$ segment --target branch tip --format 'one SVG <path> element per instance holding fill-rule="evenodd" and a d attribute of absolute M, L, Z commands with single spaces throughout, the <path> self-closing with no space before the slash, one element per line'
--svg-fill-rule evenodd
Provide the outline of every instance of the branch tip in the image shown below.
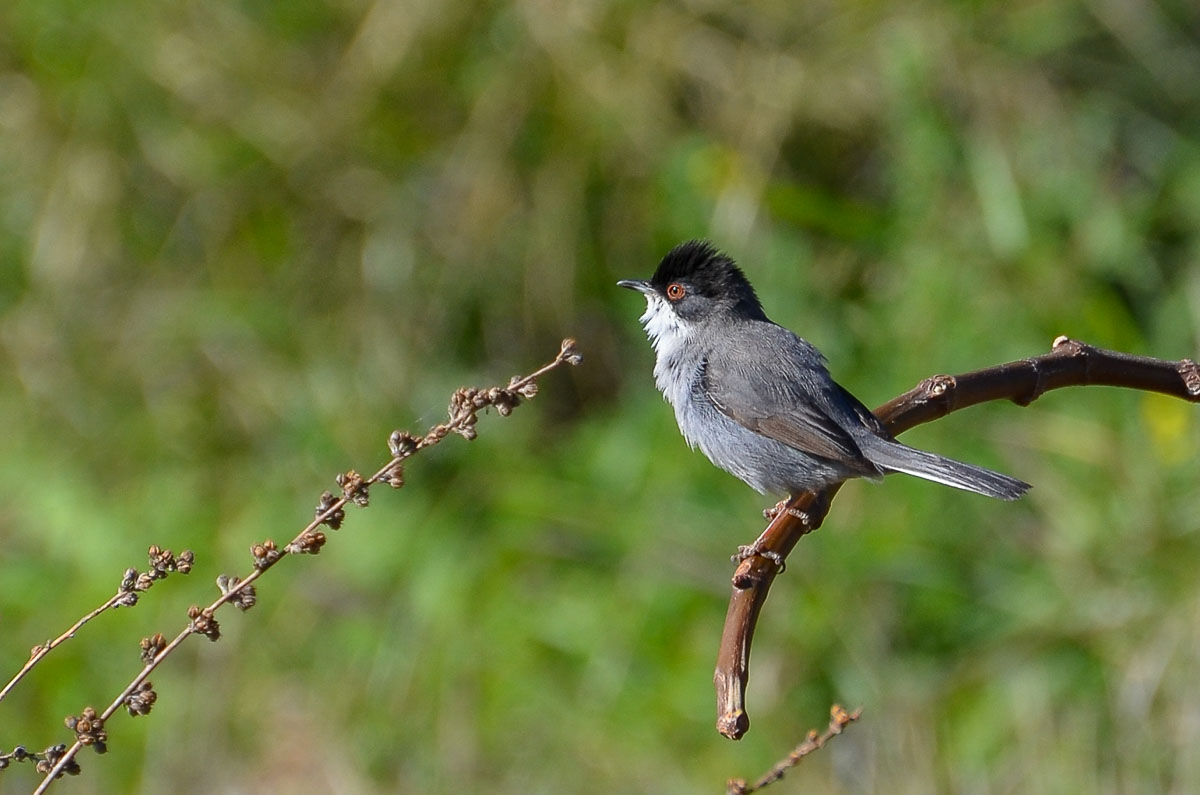
<path fill-rule="evenodd" d="M 740 740 L 748 731 L 750 724 L 748 714 L 743 710 L 738 709 L 722 715 L 717 719 L 717 729 L 720 734 L 732 740 Z"/>

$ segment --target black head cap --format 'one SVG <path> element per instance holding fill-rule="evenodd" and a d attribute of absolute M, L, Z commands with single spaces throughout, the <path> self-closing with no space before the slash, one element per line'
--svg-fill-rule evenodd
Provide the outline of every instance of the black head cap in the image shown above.
<path fill-rule="evenodd" d="M 719 309 L 748 318 L 766 319 L 754 289 L 734 261 L 707 241 L 695 240 L 679 244 L 662 259 L 649 283 L 659 292 L 663 294 L 671 283 L 680 283 L 692 294 L 703 298 L 712 309 Z"/>

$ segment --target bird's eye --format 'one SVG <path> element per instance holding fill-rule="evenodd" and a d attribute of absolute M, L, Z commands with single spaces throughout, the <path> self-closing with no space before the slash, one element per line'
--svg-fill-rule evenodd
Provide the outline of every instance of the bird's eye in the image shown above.
<path fill-rule="evenodd" d="M 667 285 L 666 294 L 669 299 L 673 301 L 678 301 L 682 299 L 686 293 L 686 291 L 682 284 L 674 282 Z"/>

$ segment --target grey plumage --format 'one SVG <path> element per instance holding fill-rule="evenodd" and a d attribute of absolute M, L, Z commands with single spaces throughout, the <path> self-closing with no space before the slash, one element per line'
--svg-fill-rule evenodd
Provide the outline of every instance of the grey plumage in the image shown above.
<path fill-rule="evenodd" d="M 1015 478 L 903 445 L 895 441 L 869 409 L 833 380 L 819 351 L 805 340 L 768 319 L 748 281 L 734 262 L 707 244 L 695 241 L 678 246 L 663 259 L 652 280 L 619 282 L 646 295 L 648 308 L 641 319 L 656 351 L 655 383 L 673 408 L 683 437 L 716 464 L 762 493 L 787 494 L 818 489 L 851 477 L 878 479 L 890 472 L 902 472 L 979 494 L 1009 500 L 1019 498 L 1030 486 Z"/>

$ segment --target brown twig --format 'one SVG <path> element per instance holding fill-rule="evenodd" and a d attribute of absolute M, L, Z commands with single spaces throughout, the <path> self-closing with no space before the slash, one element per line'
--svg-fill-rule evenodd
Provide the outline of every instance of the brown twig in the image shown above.
<path fill-rule="evenodd" d="M 820 749 L 834 737 L 840 735 L 847 726 L 861 717 L 861 708 L 849 713 L 841 705 L 834 704 L 830 709 L 831 718 L 828 726 L 823 733 L 818 733 L 815 729 L 809 731 L 804 741 L 751 786 L 743 779 L 732 779 L 727 782 L 726 795 L 749 795 L 783 778 L 787 771 L 799 764 L 803 758 Z"/>
<path fill-rule="evenodd" d="M 1156 392 L 1200 403 L 1200 367 L 1190 359 L 1171 361 L 1102 350 L 1060 335 L 1048 354 L 999 365 L 958 376 L 937 375 L 877 408 L 875 413 L 893 435 L 964 408 L 989 401 L 1006 399 L 1025 407 L 1047 391 L 1070 386 L 1095 385 L 1114 386 Z M 745 702 L 750 650 L 757 619 L 781 564 L 802 536 L 818 528 L 840 484 L 828 488 L 824 494 L 805 493 L 794 495 L 772 520 L 754 547 L 758 553 L 741 560 L 732 579 L 732 590 L 714 676 L 717 701 L 717 731 L 731 739 L 740 739 L 750 727 Z M 808 514 L 808 522 L 796 514 Z"/>
<path fill-rule="evenodd" d="M 220 629 L 214 613 L 229 602 L 245 611 L 257 600 L 253 583 L 286 555 L 317 554 L 326 542 L 326 535 L 318 529 L 324 524 L 337 531 L 345 517 L 344 508 L 349 502 L 364 508 L 368 505 L 370 486 L 382 482 L 394 488 L 403 487 L 403 462 L 419 451 L 438 443 L 451 433 L 456 433 L 469 440 L 474 438 L 478 412 L 491 406 L 504 417 L 523 400 L 537 395 L 537 378 L 564 364 L 577 365 L 581 360 L 574 340 L 566 339 L 554 360 L 528 375 L 511 379 L 507 386 L 482 389 L 464 388 L 457 390 L 451 398 L 447 422 L 433 426 L 424 436 L 414 437 L 402 431 L 394 431 L 387 441 L 392 458 L 372 475 L 365 478 L 352 470 L 337 476 L 336 480 L 342 492 L 338 497 L 327 491 L 321 496 L 313 519 L 281 550 L 271 539 L 251 545 L 254 569 L 243 579 L 223 574 L 217 581 L 222 595 L 206 607 L 192 606 L 188 611 L 189 623 L 168 643 L 161 634 L 141 641 L 144 667 L 102 713 L 97 714 L 88 706 L 81 716 L 69 716 L 66 723 L 76 734 L 76 742 L 60 754 L 54 755 L 55 763 L 35 791 L 39 795 L 67 770 L 78 770 L 75 757 L 84 745 L 91 745 L 103 753 L 107 739 L 105 722 L 123 706 L 133 715 L 147 714 L 156 697 L 147 677 L 191 635 L 201 634 L 214 641 L 220 638 Z"/>

